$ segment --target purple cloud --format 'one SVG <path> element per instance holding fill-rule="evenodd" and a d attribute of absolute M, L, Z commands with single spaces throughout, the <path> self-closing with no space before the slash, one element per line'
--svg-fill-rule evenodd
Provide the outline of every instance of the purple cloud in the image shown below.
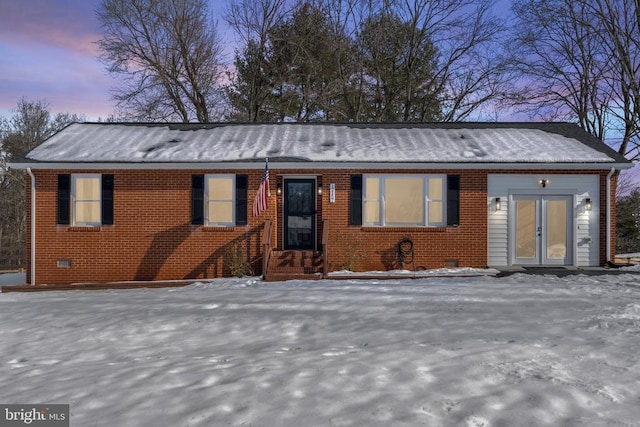
<path fill-rule="evenodd" d="M 95 11 L 100 0 L 32 0 L 28 2 L 0 2 L 0 94 L 0 115 L 6 115 L 15 107 L 18 100 L 24 97 L 28 100 L 45 100 L 50 103 L 52 112 L 71 112 L 85 115 L 90 119 L 105 117 L 113 111 L 114 105 L 110 98 L 109 89 L 117 83 L 107 76 L 103 65 L 97 60 L 98 50 L 95 43 L 100 37 Z"/>

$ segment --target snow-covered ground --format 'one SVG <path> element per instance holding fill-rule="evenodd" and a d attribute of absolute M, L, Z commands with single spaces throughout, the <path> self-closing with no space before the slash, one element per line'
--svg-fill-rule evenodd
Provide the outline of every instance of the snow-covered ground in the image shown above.
<path fill-rule="evenodd" d="M 226 425 L 279 426 L 580 426 L 637 425 L 640 419 L 640 275 L 551 277 L 518 274 L 505 278 L 424 278 L 413 280 L 350 280 L 309 282 L 263 283 L 255 279 L 223 279 L 177 289 L 86 291 L 0 294 L 0 403 L 69 403 L 72 426 L 203 426 Z"/>

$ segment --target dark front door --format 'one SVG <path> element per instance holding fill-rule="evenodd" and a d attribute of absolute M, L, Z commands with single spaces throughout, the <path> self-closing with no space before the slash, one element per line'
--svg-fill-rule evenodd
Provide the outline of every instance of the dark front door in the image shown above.
<path fill-rule="evenodd" d="M 316 221 L 315 192 L 315 180 L 311 179 L 284 179 L 284 249 L 315 249 L 315 225 Z"/>

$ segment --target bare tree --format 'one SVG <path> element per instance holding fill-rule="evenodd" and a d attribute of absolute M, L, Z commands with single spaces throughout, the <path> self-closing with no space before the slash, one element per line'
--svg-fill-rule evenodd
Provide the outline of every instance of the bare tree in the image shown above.
<path fill-rule="evenodd" d="M 516 0 L 514 7 L 516 22 L 511 50 L 512 65 L 521 77 L 521 85 L 516 97 L 516 104 L 522 109 L 544 120 L 576 120 L 582 128 L 598 138 L 603 139 L 607 120 L 607 107 L 611 97 L 605 82 L 611 57 L 601 46 L 595 35 L 601 29 L 584 26 L 589 12 L 582 2 L 571 0 Z"/>
<path fill-rule="evenodd" d="M 453 2 L 448 0 L 396 0 L 392 3 L 404 21 L 411 24 L 416 38 L 429 38 L 440 55 L 431 84 L 435 88 L 433 92 L 441 94 L 442 121 L 463 121 L 480 114 L 483 108 L 499 97 L 508 83 L 508 78 L 504 71 L 503 60 L 496 52 L 500 38 L 505 29 L 502 21 L 492 15 L 492 0 L 462 0 Z"/>
<path fill-rule="evenodd" d="M 609 141 L 622 154 L 632 159 L 640 159 L 640 14 L 637 0 L 516 0 L 514 8 L 516 18 L 514 27 L 511 57 L 513 66 L 520 76 L 520 89 L 516 97 L 516 104 L 540 118 L 547 120 L 575 120 L 584 129 L 599 139 Z"/>
<path fill-rule="evenodd" d="M 640 158 L 640 3 L 636 0 L 582 0 L 590 13 L 583 25 L 591 29 L 596 39 L 611 56 L 610 67 L 607 80 L 611 93 L 608 112 L 614 118 L 611 128 L 613 134 L 621 135 L 619 144 L 617 148 L 620 153 L 634 159 Z"/>
<path fill-rule="evenodd" d="M 354 30 L 361 30 L 364 23 L 385 14 L 394 14 L 406 29 L 403 44 L 406 82 L 403 95 L 405 108 L 399 120 L 430 120 L 459 121 L 481 117 L 485 108 L 493 112 L 495 102 L 505 93 L 509 83 L 509 77 L 504 66 L 504 58 L 499 54 L 501 38 L 505 32 L 505 25 L 501 20 L 492 15 L 493 2 L 489 0 L 462 0 L 453 2 L 448 0 L 317 0 L 324 4 L 331 21 L 341 25 L 345 32 L 355 39 Z M 342 79 L 351 90 L 350 103 L 358 113 L 356 121 L 367 117 L 361 110 L 370 103 L 366 97 L 367 85 L 371 81 L 364 64 L 356 64 L 355 71 Z M 430 45 L 434 52 L 435 63 L 428 66 L 431 70 L 429 79 L 417 70 L 423 66 L 424 51 L 429 49 Z M 439 114 L 434 114 L 432 108 L 434 103 L 429 94 L 436 95 L 440 108 Z M 417 93 L 427 94 L 420 102 L 414 99 Z"/>
<path fill-rule="evenodd" d="M 7 163 L 17 160 L 45 139 L 72 122 L 84 119 L 74 114 L 64 113 L 51 116 L 48 103 L 41 101 L 31 102 L 23 99 L 18 102 L 17 108 L 9 119 L 0 119 L 0 253 L 6 253 L 12 252 L 7 265 L 1 267 L 12 267 L 21 266 L 23 258 L 20 254 L 24 249 L 25 225 L 25 175 L 23 171 L 8 170 Z M 16 256 L 15 250 L 19 252 Z"/>
<path fill-rule="evenodd" d="M 221 47 L 216 25 L 209 14 L 206 0 L 103 0 L 97 12 L 103 36 L 98 45 L 101 51 L 101 58 L 108 67 L 108 71 L 123 77 L 123 86 L 115 89 L 115 98 L 126 116 L 139 120 L 166 121 L 171 120 L 208 122 L 217 114 L 216 108 L 220 108 Z"/>

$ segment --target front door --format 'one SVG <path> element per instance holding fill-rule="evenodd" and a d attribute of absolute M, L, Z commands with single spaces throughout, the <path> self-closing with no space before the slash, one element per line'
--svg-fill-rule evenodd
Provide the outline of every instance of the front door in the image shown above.
<path fill-rule="evenodd" d="M 315 179 L 290 179 L 284 178 L 284 249 L 294 249 L 315 250 L 315 245 L 316 212 L 315 199 Z"/>
<path fill-rule="evenodd" d="M 513 264 L 520 265 L 571 265 L 573 261 L 572 243 L 573 237 L 573 211 L 572 196 L 551 196 L 517 195 L 513 197 L 514 214 L 512 218 L 514 224 L 512 242 L 512 256 Z"/>

